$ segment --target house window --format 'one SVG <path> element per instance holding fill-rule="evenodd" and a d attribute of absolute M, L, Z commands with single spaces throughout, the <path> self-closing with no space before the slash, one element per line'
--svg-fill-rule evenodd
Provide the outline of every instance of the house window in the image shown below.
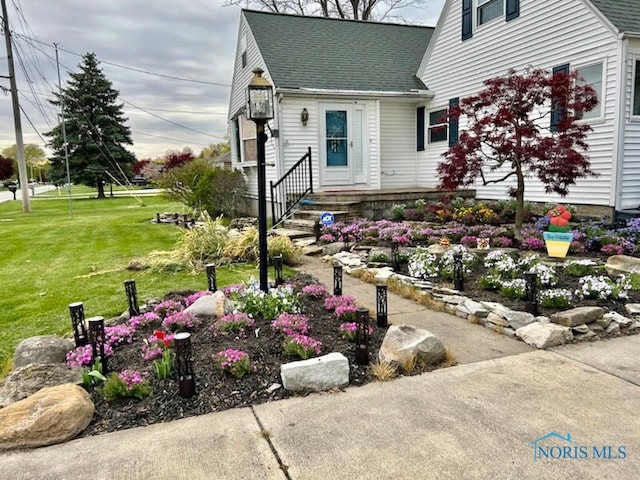
<path fill-rule="evenodd" d="M 247 63 L 247 44 L 246 35 L 242 35 L 241 39 L 240 40 L 240 47 L 239 49 L 241 53 L 241 62 L 242 68 L 246 67 Z"/>
<path fill-rule="evenodd" d="M 504 0 L 478 0 L 478 6 L 477 10 L 478 20 L 478 25 L 482 25 L 503 15 L 504 4 Z"/>
<path fill-rule="evenodd" d="M 457 114 L 453 115 L 449 115 L 448 121 L 449 123 L 449 147 L 455 146 L 458 142 L 458 136 L 459 118 Z M 459 98 L 457 97 L 449 100 L 449 112 L 453 112 L 450 110 L 459 106 Z"/>
<path fill-rule="evenodd" d="M 552 90 L 551 94 L 552 96 L 551 103 L 550 130 L 556 133 L 559 129 L 560 125 L 565 118 L 566 114 L 566 96 L 563 96 L 562 92 Z M 567 75 L 569 72 L 569 64 L 566 64 L 557 66 L 552 69 L 552 75 Z"/>
<path fill-rule="evenodd" d="M 443 109 L 429 113 L 429 143 L 441 142 L 442 141 L 447 141 L 448 120 L 447 115 L 447 109 Z"/>
<path fill-rule="evenodd" d="M 603 63 L 598 64 L 590 65 L 585 67 L 581 67 L 576 69 L 579 85 L 591 85 L 597 93 L 598 103 L 594 109 L 588 112 L 576 112 L 576 117 L 582 119 L 587 120 L 602 117 L 603 83 L 602 77 L 603 73 Z"/>
<path fill-rule="evenodd" d="M 425 107 L 418 107 L 416 111 L 417 111 L 416 124 L 416 137 L 417 151 L 425 151 Z"/>
<path fill-rule="evenodd" d="M 257 162 L 257 136 L 255 123 L 244 116 L 240 116 L 240 128 L 241 150 L 241 162 Z"/>
<path fill-rule="evenodd" d="M 640 116 L 640 60 L 635 60 L 634 79 L 634 86 L 633 107 L 632 114 L 636 116 Z"/>

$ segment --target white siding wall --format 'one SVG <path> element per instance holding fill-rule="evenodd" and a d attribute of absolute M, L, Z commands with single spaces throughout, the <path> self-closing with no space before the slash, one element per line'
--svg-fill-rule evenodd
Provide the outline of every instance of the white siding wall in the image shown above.
<path fill-rule="evenodd" d="M 566 202 L 614 206 L 615 171 L 613 142 L 614 124 L 617 114 L 615 106 L 617 38 L 582 1 L 576 0 L 541 1 L 537 0 L 520 0 L 520 18 L 507 22 L 500 18 L 474 29 L 473 37 L 463 42 L 461 38 L 461 0 L 451 0 L 449 6 L 448 15 L 440 20 L 441 32 L 435 31 L 436 40 L 426 61 L 422 80 L 436 95 L 427 108 L 427 119 L 429 111 L 446 108 L 451 97 L 463 98 L 480 90 L 484 79 L 502 75 L 510 68 L 518 70 L 531 66 L 549 69 L 555 66 L 570 63 L 572 69 L 602 61 L 605 73 L 604 119 L 597 123 L 591 122 L 594 130 L 589 137 L 591 167 L 601 175 L 597 178 L 582 179 L 572 188 Z M 435 147 L 427 144 L 427 151 L 419 155 L 420 173 L 420 186 L 431 187 L 437 183 L 434 171 L 448 145 L 444 143 Z M 529 201 L 548 201 L 552 199 L 538 181 L 528 181 L 526 194 Z M 480 198 L 504 198 L 507 186 L 503 183 L 493 186 L 476 186 Z M 464 129 L 464 119 L 460 119 L 460 130 Z M 474 9 L 474 26 L 477 19 Z"/>
<path fill-rule="evenodd" d="M 380 104 L 380 131 L 381 157 L 380 162 L 381 188 L 399 188 L 414 187 L 418 185 L 417 173 L 416 134 L 416 105 L 406 103 L 398 103 L 382 100 Z"/>
<path fill-rule="evenodd" d="M 640 60 L 640 40 L 635 40 L 630 43 L 626 56 L 624 71 L 626 79 L 625 85 L 624 110 L 625 137 L 623 146 L 624 162 L 620 177 L 620 194 L 618 209 L 638 208 L 640 204 L 640 117 L 632 115 L 632 106 L 634 82 L 634 66 L 636 61 Z"/>

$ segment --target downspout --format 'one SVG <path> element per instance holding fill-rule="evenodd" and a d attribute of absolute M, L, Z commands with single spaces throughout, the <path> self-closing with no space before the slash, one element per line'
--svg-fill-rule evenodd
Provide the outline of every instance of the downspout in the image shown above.
<path fill-rule="evenodd" d="M 626 107 L 626 86 L 627 66 L 628 40 L 620 35 L 620 47 L 618 50 L 618 75 L 617 98 L 615 103 L 617 111 L 617 116 L 614 121 L 614 127 L 613 136 L 615 140 L 613 147 L 613 156 L 612 175 L 614 183 L 612 203 L 614 208 L 614 214 L 621 207 L 622 195 L 622 178 L 624 171 L 624 164 L 625 160 L 624 155 L 625 131 Z"/>

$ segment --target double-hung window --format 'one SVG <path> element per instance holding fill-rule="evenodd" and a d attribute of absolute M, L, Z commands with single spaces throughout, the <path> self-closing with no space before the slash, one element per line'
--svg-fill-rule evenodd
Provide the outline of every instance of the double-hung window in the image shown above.
<path fill-rule="evenodd" d="M 478 0 L 477 17 L 478 25 L 482 25 L 503 15 L 504 0 Z"/>
<path fill-rule="evenodd" d="M 636 59 L 634 63 L 634 70 L 633 93 L 632 116 L 640 116 L 640 60 Z"/>
<path fill-rule="evenodd" d="M 448 113 L 446 109 L 434 111 L 429 113 L 429 124 L 428 133 L 429 143 L 441 142 L 442 141 L 447 141 L 448 135 Z"/>
<path fill-rule="evenodd" d="M 597 93 L 598 103 L 590 112 L 576 112 L 576 116 L 584 120 L 598 119 L 602 116 L 603 108 L 602 109 L 603 93 L 603 63 L 597 63 L 576 69 L 578 80 L 577 78 L 578 85 L 591 85 Z"/>

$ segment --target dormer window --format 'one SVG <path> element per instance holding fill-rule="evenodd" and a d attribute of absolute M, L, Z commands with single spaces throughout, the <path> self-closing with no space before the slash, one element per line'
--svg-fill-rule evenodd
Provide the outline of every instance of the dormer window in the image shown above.
<path fill-rule="evenodd" d="M 467 40 L 473 37 L 475 29 L 498 18 L 504 18 L 506 22 L 516 19 L 520 16 L 520 0 L 462 0 L 461 4 L 462 8 L 462 41 Z"/>
<path fill-rule="evenodd" d="M 482 25 L 502 16 L 503 14 L 504 0 L 478 0 L 477 16 L 478 18 L 478 25 Z"/>

